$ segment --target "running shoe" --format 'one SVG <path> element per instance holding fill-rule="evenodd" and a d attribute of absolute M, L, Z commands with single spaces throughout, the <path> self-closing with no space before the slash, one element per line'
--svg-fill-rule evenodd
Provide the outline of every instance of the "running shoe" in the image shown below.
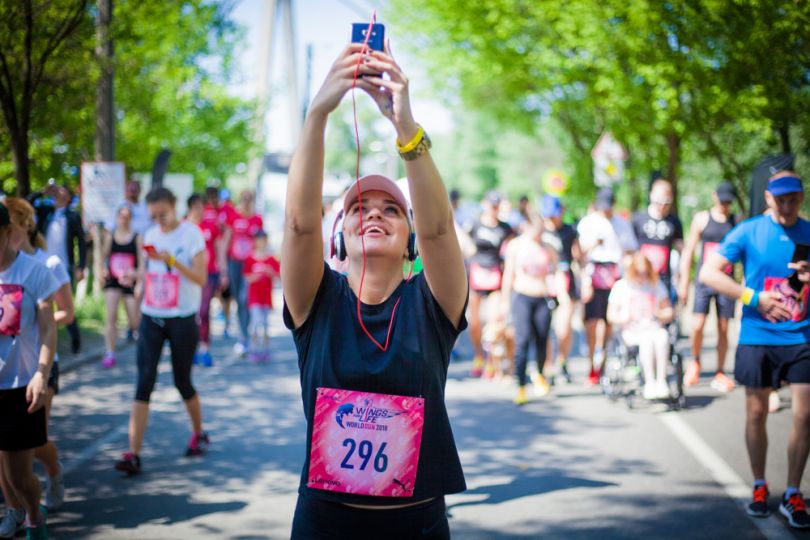
<path fill-rule="evenodd" d="M 63 467 L 61 462 L 59 462 L 59 471 L 55 477 L 47 476 L 46 480 L 45 501 L 45 506 L 50 510 L 57 509 L 63 504 L 64 498 Z"/>
<path fill-rule="evenodd" d="M 471 376 L 477 378 L 482 376 L 484 363 L 484 359 L 480 356 L 476 356 L 473 360 L 473 366 L 471 372 Z"/>
<path fill-rule="evenodd" d="M 251 363 L 257 364 L 261 362 L 262 360 L 262 356 L 261 352 L 257 351 L 250 351 L 248 354 L 248 358 Z"/>
<path fill-rule="evenodd" d="M 188 444 L 185 456 L 201 456 L 208 452 L 210 441 L 207 433 L 203 432 L 198 434 L 193 434 Z"/>
<path fill-rule="evenodd" d="M 16 509 L 7 507 L 5 510 L 5 514 L 0 522 L 0 538 L 13 538 L 16 534 L 16 533 L 24 528 L 26 519 L 26 512 L 22 509 Z"/>
<path fill-rule="evenodd" d="M 102 366 L 107 369 L 112 368 L 116 363 L 116 359 L 113 353 L 106 353 L 103 358 L 102 361 Z"/>
<path fill-rule="evenodd" d="M 722 372 L 718 372 L 712 380 L 710 384 L 711 388 L 719 392 L 723 393 L 727 393 L 733 390 L 736 386 L 733 380 Z"/>
<path fill-rule="evenodd" d="M 562 362 L 559 367 L 559 372 L 562 376 L 567 384 L 571 384 L 572 382 L 572 378 L 567 368 L 567 362 Z"/>
<path fill-rule="evenodd" d="M 514 403 L 519 406 L 522 406 L 528 403 L 528 400 L 525 387 L 519 387 L 517 395 L 514 399 Z"/>
<path fill-rule="evenodd" d="M 762 518 L 767 517 L 771 514 L 767 504 L 769 493 L 767 484 L 759 486 L 755 486 L 753 490 L 753 496 L 752 501 L 747 508 L 747 514 L 754 517 L 760 517 Z"/>
<path fill-rule="evenodd" d="M 39 505 L 40 515 L 38 523 L 35 525 L 26 520 L 26 540 L 48 540 L 47 521 L 47 509 L 43 506 Z"/>
<path fill-rule="evenodd" d="M 648 381 L 644 386 L 642 395 L 645 400 L 653 400 L 657 398 L 657 389 L 654 383 Z"/>
<path fill-rule="evenodd" d="M 687 386 L 693 386 L 698 384 L 701 370 L 701 366 L 699 362 L 695 361 L 690 363 L 684 376 L 684 384 Z"/>
<path fill-rule="evenodd" d="M 213 365 L 213 359 L 209 351 L 205 351 L 201 353 L 201 365 L 204 367 L 212 367 Z"/>
<path fill-rule="evenodd" d="M 780 513 L 786 517 L 790 526 L 794 528 L 801 529 L 810 528 L 810 517 L 806 510 L 806 503 L 801 493 L 797 492 L 788 498 L 783 495 L 782 501 L 779 508 Z"/>
<path fill-rule="evenodd" d="M 585 383 L 587 387 L 588 386 L 595 386 L 599 385 L 600 379 L 600 375 L 595 369 L 591 369 Z"/>
<path fill-rule="evenodd" d="M 777 390 L 772 390 L 769 395 L 768 405 L 768 409 L 770 413 L 774 413 L 778 412 L 781 408 L 781 399 L 779 394 Z"/>
<path fill-rule="evenodd" d="M 240 356 L 244 355 L 247 349 L 245 345 L 241 341 L 237 341 L 234 345 L 233 349 L 235 354 L 238 356 Z"/>
<path fill-rule="evenodd" d="M 531 379 L 533 383 L 535 394 L 539 397 L 543 397 L 549 394 L 550 390 L 550 387 L 546 379 L 542 374 L 536 373 L 532 373 Z"/>
<path fill-rule="evenodd" d="M 123 472 L 130 476 L 136 475 L 141 472 L 141 461 L 138 455 L 130 452 L 127 452 L 122 455 L 122 459 L 115 463 L 115 469 L 122 472 Z"/>
<path fill-rule="evenodd" d="M 490 364 L 487 364 L 484 371 L 483 377 L 487 379 L 492 379 L 495 377 L 496 371 L 494 365 Z"/>

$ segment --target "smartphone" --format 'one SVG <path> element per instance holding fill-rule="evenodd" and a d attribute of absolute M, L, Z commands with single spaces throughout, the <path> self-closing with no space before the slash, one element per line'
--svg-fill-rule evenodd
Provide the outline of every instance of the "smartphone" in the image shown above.
<path fill-rule="evenodd" d="M 384 45 L 385 28 L 383 24 L 378 23 L 371 25 L 371 35 L 368 39 L 368 45 L 371 50 L 383 51 Z M 352 37 L 351 41 L 355 43 L 361 43 L 365 42 L 369 27 L 369 23 L 352 23 Z"/>
<path fill-rule="evenodd" d="M 804 244 L 796 244 L 793 252 L 792 262 L 795 263 L 808 260 L 810 257 L 810 245 Z"/>
<path fill-rule="evenodd" d="M 149 245 L 147 244 L 143 246 L 144 249 L 148 254 L 153 255 L 157 253 L 156 249 L 153 245 Z"/>
<path fill-rule="evenodd" d="M 810 256 L 810 245 L 804 244 L 796 244 L 791 262 L 795 263 L 808 260 Z M 787 279 L 788 284 L 795 292 L 800 293 L 805 284 L 799 279 L 798 272 L 794 271 Z"/>

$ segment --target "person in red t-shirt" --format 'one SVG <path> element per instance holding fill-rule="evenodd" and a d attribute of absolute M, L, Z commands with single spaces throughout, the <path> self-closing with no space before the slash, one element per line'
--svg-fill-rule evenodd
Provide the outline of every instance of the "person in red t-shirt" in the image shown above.
<path fill-rule="evenodd" d="M 207 271 L 208 275 L 206 283 L 202 290 L 202 296 L 199 314 L 200 318 L 200 342 L 198 350 L 193 359 L 193 363 L 209 367 L 214 363 L 209 352 L 210 334 L 210 303 L 220 286 L 222 277 L 220 272 L 226 265 L 225 256 L 223 227 L 219 221 L 216 211 L 211 212 L 212 205 L 203 205 L 203 198 L 197 194 L 193 194 L 187 200 L 188 211 L 186 219 L 199 227 L 203 234 L 207 257 Z"/>
<path fill-rule="evenodd" d="M 249 319 L 245 283 L 243 277 L 243 267 L 245 259 L 253 252 L 253 238 L 263 227 L 262 217 L 254 212 L 254 193 L 246 189 L 240 194 L 239 203 L 233 214 L 229 217 L 228 226 L 231 232 L 231 237 L 227 251 L 231 293 L 237 303 L 238 319 L 241 335 L 241 340 L 236 343 L 234 348 L 236 353 L 241 355 L 246 351 L 249 335 L 248 329 Z"/>
<path fill-rule="evenodd" d="M 229 199 L 229 193 L 227 189 L 220 190 L 214 186 L 208 186 L 205 192 L 205 205 L 203 209 L 203 221 L 214 222 L 218 224 L 221 232 L 220 242 L 222 247 L 222 263 L 219 267 L 219 284 L 213 295 L 220 300 L 224 322 L 223 338 L 229 339 L 229 330 L 231 299 L 226 252 L 226 248 L 230 245 L 231 231 L 228 225 L 229 218 L 235 210 Z"/>
<path fill-rule="evenodd" d="M 243 270 L 247 286 L 247 304 L 249 309 L 250 321 L 249 330 L 251 338 L 249 356 L 253 362 L 269 360 L 269 315 L 272 308 L 272 299 L 273 279 L 280 274 L 280 262 L 269 252 L 267 234 L 261 229 L 254 237 L 254 245 L 252 254 L 248 256 L 244 262 Z"/>

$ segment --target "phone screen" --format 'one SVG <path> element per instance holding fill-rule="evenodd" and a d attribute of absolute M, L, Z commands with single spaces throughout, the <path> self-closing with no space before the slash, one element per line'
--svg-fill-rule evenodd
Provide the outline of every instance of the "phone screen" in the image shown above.
<path fill-rule="evenodd" d="M 792 261 L 794 263 L 808 260 L 810 257 L 810 245 L 804 244 L 796 244 L 794 250 Z"/>
<path fill-rule="evenodd" d="M 383 24 L 372 24 L 371 31 L 371 35 L 368 40 L 368 45 L 371 50 L 383 51 L 385 28 Z M 365 42 L 366 37 L 369 27 L 369 23 L 353 23 L 352 28 L 352 42 L 357 43 L 361 43 Z"/>

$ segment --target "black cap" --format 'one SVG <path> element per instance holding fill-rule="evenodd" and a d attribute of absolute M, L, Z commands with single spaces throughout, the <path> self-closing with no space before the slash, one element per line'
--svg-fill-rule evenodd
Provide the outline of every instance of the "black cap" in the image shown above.
<path fill-rule="evenodd" d="M 737 192 L 735 186 L 729 182 L 725 181 L 720 183 L 716 189 L 715 192 L 719 201 L 725 203 L 729 203 L 734 202 L 737 197 Z"/>
<path fill-rule="evenodd" d="M 0 227 L 4 227 L 10 225 L 10 219 L 9 214 L 7 208 L 4 204 L 0 203 Z"/>
<path fill-rule="evenodd" d="M 612 208 L 615 202 L 615 196 L 613 190 L 610 188 L 605 187 L 600 189 L 597 193 L 594 204 L 594 208 L 599 211 L 603 211 Z"/>

